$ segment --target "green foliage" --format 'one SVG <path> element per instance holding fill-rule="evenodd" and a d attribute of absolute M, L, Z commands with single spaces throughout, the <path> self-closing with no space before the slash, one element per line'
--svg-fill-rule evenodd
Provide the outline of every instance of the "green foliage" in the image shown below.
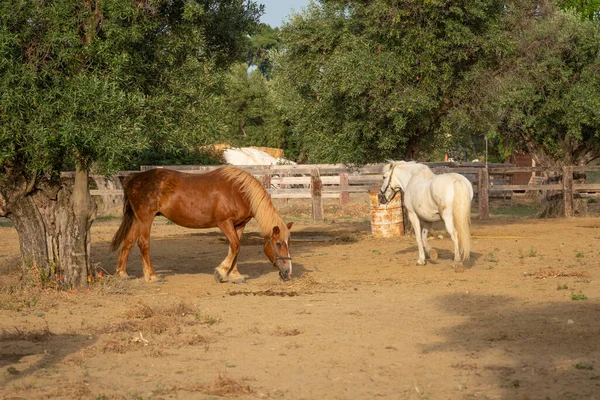
<path fill-rule="evenodd" d="M 585 164 L 600 156 L 600 63 L 600 25 L 596 22 L 582 19 L 572 11 L 558 11 L 552 8 L 538 8 L 534 3 L 513 13 L 507 13 L 503 21 L 501 30 L 488 39 L 487 54 L 466 78 L 462 87 L 463 103 L 451 110 L 448 124 L 452 130 L 470 131 L 488 135 L 501 154 L 510 155 L 516 150 L 524 150 L 533 154 L 542 165 Z M 533 17 L 527 13 L 527 9 L 536 11 Z"/>
<path fill-rule="evenodd" d="M 279 147 L 284 147 L 285 127 L 281 118 L 281 114 L 276 106 L 275 100 L 272 95 L 271 84 L 258 70 L 254 70 L 249 73 L 245 64 L 240 63 L 233 66 L 226 78 L 222 98 L 224 105 L 224 123 L 227 127 L 226 139 L 236 146 L 254 145 L 258 146 Z"/>
<path fill-rule="evenodd" d="M 600 19 L 600 0 L 561 0 L 556 3 L 558 7 L 564 10 L 574 9 L 578 13 L 584 18 L 592 20 L 596 20 Z"/>
<path fill-rule="evenodd" d="M 282 45 L 281 39 L 279 33 L 279 28 L 272 28 L 266 24 L 260 24 L 256 33 L 250 37 L 250 49 L 248 52 L 248 65 L 256 66 L 263 75 L 269 79 L 272 77 L 273 64 L 272 57 L 273 53 L 281 49 Z"/>
<path fill-rule="evenodd" d="M 379 161 L 389 157 L 417 157 L 420 150 L 431 150 L 447 140 L 439 135 L 442 116 L 452 104 L 454 89 L 463 74 L 469 70 L 481 52 L 484 44 L 482 39 L 503 11 L 503 1 L 464 1 L 445 3 L 428 1 L 396 2 L 378 0 L 370 2 L 354 1 L 322 1 L 320 6 L 311 3 L 304 14 L 293 16 L 290 22 L 281 29 L 286 50 L 277 54 L 275 79 L 278 100 L 290 122 L 293 138 L 308 162 L 356 162 Z"/>
<path fill-rule="evenodd" d="M 225 70 L 232 61 L 244 58 L 246 49 L 246 35 L 252 33 L 263 8 L 250 0 L 206 1 L 160 0 L 139 3 L 111 0 L 96 2 L 10 0 L 0 2 L 0 150 L 0 167 L 6 171 L 42 171 L 52 173 L 71 168 L 76 163 L 86 168 L 95 168 L 103 172 L 113 171 L 133 162 L 134 156 L 149 148 L 165 152 L 173 151 L 210 140 L 224 129 L 222 125 L 212 123 L 212 116 L 221 112 L 221 102 L 214 96 L 221 90 Z"/>
<path fill-rule="evenodd" d="M 574 301 L 580 301 L 587 300 L 587 296 L 584 294 L 580 292 L 578 293 L 572 292 L 571 295 L 571 299 Z"/>

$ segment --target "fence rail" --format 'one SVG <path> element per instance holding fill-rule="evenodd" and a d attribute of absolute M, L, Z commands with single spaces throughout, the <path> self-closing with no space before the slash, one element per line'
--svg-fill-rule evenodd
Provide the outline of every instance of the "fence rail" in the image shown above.
<path fill-rule="evenodd" d="M 348 203 L 349 193 L 364 193 L 380 188 L 383 164 L 372 164 L 356 167 L 334 164 L 307 165 L 243 166 L 239 167 L 255 176 L 263 185 L 272 198 L 283 199 L 312 199 L 313 219 L 323 220 L 323 198 L 338 198 L 342 204 Z M 600 171 L 600 166 L 569 166 L 553 168 L 543 167 L 517 167 L 505 164 L 489 164 L 487 168 L 483 163 L 424 163 L 429 165 L 435 173 L 455 172 L 465 175 L 473 185 L 479 209 L 479 218 L 489 218 L 489 197 L 511 195 L 513 191 L 553 191 L 562 192 L 565 216 L 573 216 L 573 195 L 578 192 L 600 192 L 600 184 L 581 183 L 573 180 L 573 172 L 582 173 L 590 171 Z M 170 169 L 192 173 L 203 173 L 217 169 L 222 166 L 142 166 L 141 171 L 156 168 Z M 530 172 L 533 184 L 510 184 L 511 176 Z M 98 188 L 90 191 L 92 195 L 103 196 L 115 196 L 122 195 L 122 190 Z M 115 176 L 121 178 L 139 171 L 123 171 Z M 542 174 L 544 183 L 537 183 L 538 174 Z M 68 171 L 62 176 L 73 176 Z"/>

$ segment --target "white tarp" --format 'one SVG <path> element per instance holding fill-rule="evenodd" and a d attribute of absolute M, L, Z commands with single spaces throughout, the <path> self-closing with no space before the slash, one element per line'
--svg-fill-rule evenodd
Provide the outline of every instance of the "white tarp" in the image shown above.
<path fill-rule="evenodd" d="M 228 148 L 223 151 L 223 157 L 226 163 L 232 165 L 268 165 L 291 164 L 297 164 L 289 160 L 282 158 L 276 158 L 261 150 L 245 147 L 243 148 Z"/>

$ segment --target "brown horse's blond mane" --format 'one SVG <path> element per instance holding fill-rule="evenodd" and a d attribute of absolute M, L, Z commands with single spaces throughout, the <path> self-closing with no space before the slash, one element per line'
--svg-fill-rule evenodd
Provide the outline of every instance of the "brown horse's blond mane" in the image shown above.
<path fill-rule="evenodd" d="M 285 223 L 271 201 L 270 197 L 258 180 L 248 173 L 240 169 L 230 166 L 226 166 L 217 170 L 226 180 L 234 182 L 238 185 L 240 191 L 248 201 L 253 214 L 260 227 L 262 236 L 270 236 L 274 226 L 278 226 L 281 232 L 282 240 L 289 241 L 290 233 Z"/>

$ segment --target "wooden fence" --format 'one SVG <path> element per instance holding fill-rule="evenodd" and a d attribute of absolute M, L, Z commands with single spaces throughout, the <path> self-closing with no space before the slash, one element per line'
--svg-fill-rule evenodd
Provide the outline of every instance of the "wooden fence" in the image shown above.
<path fill-rule="evenodd" d="M 323 198 L 339 198 L 341 204 L 347 204 L 350 193 L 367 193 L 371 190 L 378 190 L 382 182 L 382 169 L 385 164 L 372 164 L 356 167 L 333 164 L 310 165 L 241 166 L 241 168 L 255 176 L 264 186 L 272 198 L 285 199 L 310 198 L 312 202 L 312 216 L 315 221 L 323 221 Z M 472 182 L 479 210 L 479 219 L 489 219 L 489 205 L 490 197 L 511 195 L 513 191 L 553 191 L 562 192 L 564 203 L 564 216 L 573 216 L 573 198 L 576 192 L 600 192 L 600 184 L 579 183 L 573 180 L 573 172 L 600 171 L 600 166 L 570 166 L 559 168 L 533 167 L 517 167 L 505 164 L 488 164 L 487 169 L 484 163 L 424 163 L 429 165 L 435 173 L 456 172 L 464 175 Z M 203 173 L 216 169 L 222 166 L 144 166 L 140 169 L 165 168 L 194 173 Z M 518 173 L 529 173 L 533 177 L 528 185 L 511 185 L 511 176 Z M 91 195 L 109 196 L 122 195 L 122 190 L 114 189 L 91 190 Z M 138 171 L 123 171 L 118 177 L 129 175 Z M 554 181 L 546 178 L 554 176 Z"/>

